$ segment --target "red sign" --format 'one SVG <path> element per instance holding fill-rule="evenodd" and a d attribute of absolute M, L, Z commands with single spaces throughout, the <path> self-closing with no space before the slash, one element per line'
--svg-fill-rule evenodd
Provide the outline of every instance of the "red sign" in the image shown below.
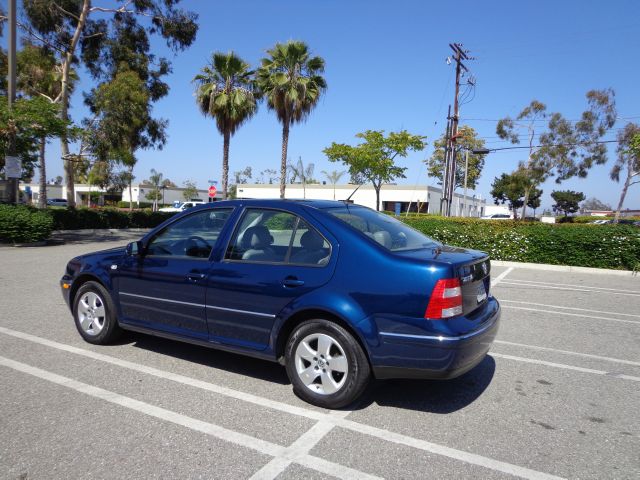
<path fill-rule="evenodd" d="M 208 194 L 210 198 L 215 198 L 217 191 L 215 185 L 211 185 L 208 190 Z"/>

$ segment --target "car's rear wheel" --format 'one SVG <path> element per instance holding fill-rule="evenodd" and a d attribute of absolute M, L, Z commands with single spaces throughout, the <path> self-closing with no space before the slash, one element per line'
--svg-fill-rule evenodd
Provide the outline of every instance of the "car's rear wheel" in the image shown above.
<path fill-rule="evenodd" d="M 89 281 L 80 286 L 74 298 L 73 311 L 75 324 L 80 334 L 87 342 L 95 344 L 106 344 L 112 342 L 121 334 L 121 330 L 118 325 L 112 300 L 107 290 L 99 283 L 93 281 Z"/>
<path fill-rule="evenodd" d="M 294 330 L 289 339 L 285 351 L 285 362 L 287 373 L 292 383 L 295 393 L 305 401 L 324 408 L 340 408 L 353 402 L 361 395 L 368 385 L 371 373 L 366 355 L 361 346 L 351 334 L 339 325 L 329 321 L 318 319 L 303 322 Z"/>

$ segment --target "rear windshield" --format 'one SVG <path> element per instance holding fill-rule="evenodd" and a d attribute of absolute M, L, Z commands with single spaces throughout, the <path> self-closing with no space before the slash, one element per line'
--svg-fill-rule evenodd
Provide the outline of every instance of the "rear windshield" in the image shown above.
<path fill-rule="evenodd" d="M 441 245 L 431 238 L 388 215 L 360 206 L 345 205 L 344 207 L 330 208 L 326 211 L 380 244 L 391 251 L 402 251 L 436 247 Z"/>

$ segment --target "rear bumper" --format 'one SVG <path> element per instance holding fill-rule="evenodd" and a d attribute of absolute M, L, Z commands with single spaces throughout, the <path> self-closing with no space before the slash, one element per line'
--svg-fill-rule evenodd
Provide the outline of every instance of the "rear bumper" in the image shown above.
<path fill-rule="evenodd" d="M 379 331 L 380 343 L 372 357 L 372 364 L 375 377 L 379 379 L 400 378 L 447 379 L 458 377 L 482 362 L 491 346 L 498 330 L 501 312 L 497 300 L 491 297 L 482 321 L 476 329 L 460 335 L 405 334 Z"/>

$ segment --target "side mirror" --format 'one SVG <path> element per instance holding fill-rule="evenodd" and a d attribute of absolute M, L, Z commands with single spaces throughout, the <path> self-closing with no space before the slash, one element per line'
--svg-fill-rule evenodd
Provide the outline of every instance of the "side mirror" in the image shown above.
<path fill-rule="evenodd" d="M 141 256 L 144 248 L 142 240 L 129 243 L 126 247 L 126 254 L 129 256 Z"/>

